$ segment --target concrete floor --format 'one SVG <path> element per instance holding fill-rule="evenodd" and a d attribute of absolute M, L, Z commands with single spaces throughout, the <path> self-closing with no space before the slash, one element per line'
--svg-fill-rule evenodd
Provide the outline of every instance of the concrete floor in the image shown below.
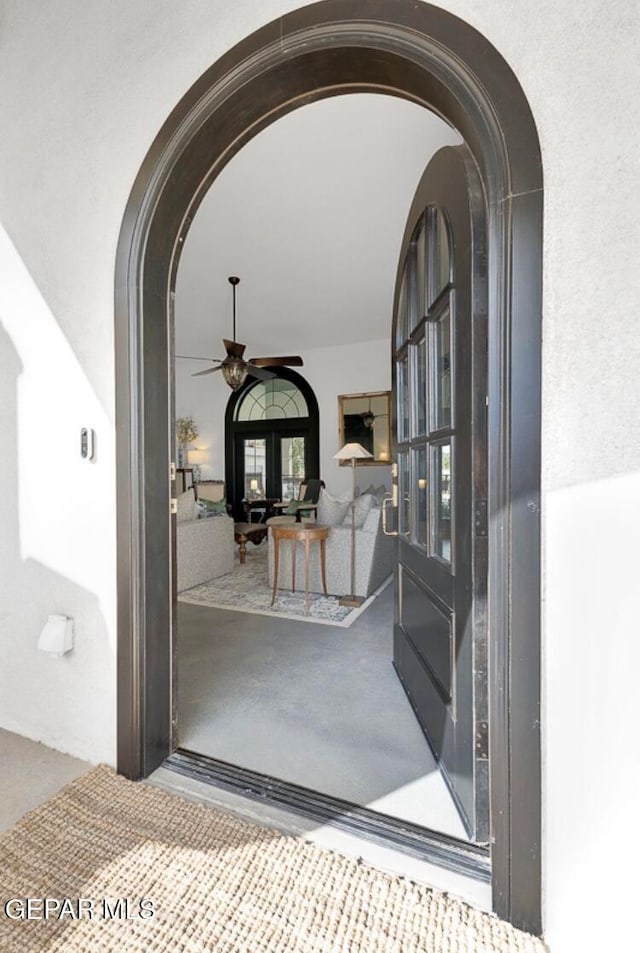
<path fill-rule="evenodd" d="M 64 786 L 91 769 L 91 764 L 53 750 L 43 745 L 7 731 L 0 729 L 0 831 L 8 829 L 28 811 L 38 806 Z"/>
<path fill-rule="evenodd" d="M 338 797 L 463 839 L 466 835 L 455 807 L 391 663 L 392 649 L 393 588 L 389 585 L 349 629 L 185 604 L 178 604 L 178 740 L 182 747 Z"/>

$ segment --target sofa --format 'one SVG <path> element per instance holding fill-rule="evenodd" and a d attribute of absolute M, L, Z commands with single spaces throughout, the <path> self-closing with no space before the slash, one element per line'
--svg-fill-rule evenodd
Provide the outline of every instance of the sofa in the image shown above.
<path fill-rule="evenodd" d="M 356 500 L 355 565 L 355 595 L 367 597 L 392 573 L 395 565 L 397 540 L 382 533 L 381 506 L 375 496 L 367 500 L 365 494 Z M 331 526 L 326 545 L 326 565 L 327 589 L 329 594 L 340 595 L 350 594 L 351 584 L 351 515 L 348 501 L 334 501 L 337 505 L 332 505 L 330 496 L 322 491 L 318 507 L 318 523 Z M 288 542 L 280 544 L 279 587 L 284 588 L 290 587 L 292 546 Z M 322 592 L 319 544 L 313 543 L 310 552 L 310 591 Z M 302 543 L 298 543 L 296 551 L 296 580 L 304 587 L 304 551 Z M 268 555 L 269 585 L 274 586 L 274 567 L 273 542 L 269 532 Z"/>
<path fill-rule="evenodd" d="M 177 568 L 177 590 L 180 592 L 231 572 L 234 566 L 234 523 L 230 517 L 222 513 L 203 518 L 198 518 L 200 511 L 192 488 L 178 496 L 177 507 L 176 530 Z"/>

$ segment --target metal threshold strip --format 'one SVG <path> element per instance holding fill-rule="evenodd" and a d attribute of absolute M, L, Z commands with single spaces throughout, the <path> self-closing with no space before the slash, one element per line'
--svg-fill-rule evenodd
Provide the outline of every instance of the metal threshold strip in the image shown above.
<path fill-rule="evenodd" d="M 386 847 L 392 847 L 410 856 L 489 884 L 491 877 L 489 848 L 464 842 L 450 836 L 429 830 L 407 821 L 400 820 L 345 801 L 193 752 L 179 748 L 163 763 L 163 767 L 182 775 L 220 788 L 246 798 L 286 810 Z"/>

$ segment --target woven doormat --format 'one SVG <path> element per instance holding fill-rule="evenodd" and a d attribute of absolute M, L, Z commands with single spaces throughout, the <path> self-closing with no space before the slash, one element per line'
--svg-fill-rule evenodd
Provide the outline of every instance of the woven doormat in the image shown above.
<path fill-rule="evenodd" d="M 110 768 L 98 767 L 71 784 L 0 837 L 0 950 L 5 953 L 184 953 L 240 951 L 251 953 L 474 953 L 542 953 L 543 943 L 446 895 L 381 872 L 292 837 L 247 824 L 218 811 L 118 777 Z"/>

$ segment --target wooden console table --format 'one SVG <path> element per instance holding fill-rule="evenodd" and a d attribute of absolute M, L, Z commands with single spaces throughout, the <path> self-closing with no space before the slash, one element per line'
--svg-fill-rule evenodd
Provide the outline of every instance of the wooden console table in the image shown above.
<path fill-rule="evenodd" d="M 304 543 L 305 573 L 305 611 L 308 615 L 309 607 L 309 588 L 310 544 L 314 541 L 319 541 L 320 546 L 321 575 L 324 594 L 328 596 L 326 581 L 325 545 L 329 532 L 329 527 L 315 524 L 311 525 L 304 525 L 296 523 L 271 524 L 270 528 L 274 546 L 274 579 L 273 594 L 271 603 L 272 607 L 277 597 L 279 577 L 279 549 L 280 541 L 284 539 L 291 539 L 292 549 L 291 555 L 292 567 L 292 591 L 295 591 L 296 559 L 296 544 L 299 540 Z"/>

